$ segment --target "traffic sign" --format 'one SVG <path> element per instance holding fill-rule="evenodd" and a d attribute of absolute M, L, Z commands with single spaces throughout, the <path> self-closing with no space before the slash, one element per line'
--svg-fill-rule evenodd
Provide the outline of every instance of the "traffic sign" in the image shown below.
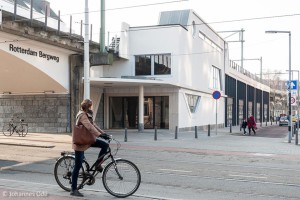
<path fill-rule="evenodd" d="M 296 102 L 295 97 L 291 97 L 291 104 L 294 104 Z"/>
<path fill-rule="evenodd" d="M 214 91 L 212 95 L 215 100 L 216 98 L 216 100 L 220 98 L 221 96 L 221 95 L 220 91 L 216 91 L 218 90 Z"/>
<path fill-rule="evenodd" d="M 286 83 L 287 89 L 289 89 L 289 86 L 291 90 L 298 90 L 298 85 L 297 80 L 291 80 L 290 85 L 288 80 Z"/>

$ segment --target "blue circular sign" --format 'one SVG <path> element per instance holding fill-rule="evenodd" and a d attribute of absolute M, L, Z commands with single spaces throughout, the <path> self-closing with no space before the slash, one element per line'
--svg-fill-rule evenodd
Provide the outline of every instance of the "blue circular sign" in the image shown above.
<path fill-rule="evenodd" d="M 212 95 L 215 100 L 216 98 L 216 100 L 220 98 L 221 96 L 221 95 L 220 91 L 216 91 L 218 90 L 214 91 Z"/>

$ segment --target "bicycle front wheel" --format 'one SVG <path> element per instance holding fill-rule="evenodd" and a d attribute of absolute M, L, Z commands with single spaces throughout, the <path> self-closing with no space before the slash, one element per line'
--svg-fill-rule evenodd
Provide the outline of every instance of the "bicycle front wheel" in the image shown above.
<path fill-rule="evenodd" d="M 120 198 L 124 198 L 129 196 L 135 193 L 139 187 L 140 185 L 141 180 L 141 176 L 140 172 L 138 168 L 135 164 L 130 161 L 124 159 L 120 159 L 113 162 L 109 163 L 105 168 L 103 172 L 102 180 L 104 187 L 107 191 L 107 192 L 116 197 Z"/>
<path fill-rule="evenodd" d="M 58 159 L 55 165 L 54 169 L 54 173 L 55 179 L 58 185 L 63 189 L 67 191 L 71 191 L 72 177 L 73 170 L 75 165 L 75 159 L 73 156 L 69 155 L 65 156 L 63 156 Z M 83 178 L 83 174 L 85 173 L 83 167 L 80 168 L 77 185 L 78 186 L 84 181 Z"/>
<path fill-rule="evenodd" d="M 6 123 L 5 125 L 4 123 L 3 129 L 4 130 L 2 130 L 4 135 L 7 136 L 11 136 L 13 133 L 13 128 L 11 124 L 10 123 Z"/>

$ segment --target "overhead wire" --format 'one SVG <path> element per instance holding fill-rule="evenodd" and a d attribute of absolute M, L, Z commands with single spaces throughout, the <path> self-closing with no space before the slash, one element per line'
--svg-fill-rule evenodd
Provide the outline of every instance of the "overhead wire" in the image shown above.
<path fill-rule="evenodd" d="M 295 14 L 290 14 L 278 15 L 270 16 L 258 17 L 239 19 L 227 20 L 210 22 L 206 23 L 207 22 L 199 23 L 193 25 L 207 25 L 225 23 L 229 23 L 245 21 L 260 20 L 268 19 L 281 18 L 287 17 L 300 16 L 300 14 L 298 13 L 293 13 Z M 180 26 L 180 25 L 180 24 L 168 24 L 164 25 L 153 25 L 141 27 L 131 27 L 136 29 L 127 30 L 131 32 L 136 31 L 140 31 L 151 30 L 160 29 L 171 28 L 176 26 Z M 107 9 L 104 10 L 107 11 L 116 10 L 133 8 L 151 6 L 165 4 L 176 3 L 185 1 L 189 1 L 187 0 L 175 0 L 177 1 L 172 1 L 156 3 L 139 5 L 123 7 Z M 75 13 L 71 13 L 60 16 L 66 16 L 79 14 L 83 14 L 86 12 L 79 12 Z M 19 40 L 18 39 L 14 40 L 1 42 L 0 43 L 11 42 L 15 42 L 26 41 L 24 40 Z M 192 26 L 193 24 L 189 24 L 185 25 L 181 25 L 182 26 L 185 27 Z M 98 12 L 102 11 L 101 10 L 98 10 L 94 11 L 89 11 L 89 13 Z M 112 33 L 117 33 L 126 32 L 124 31 L 117 31 L 113 32 L 109 32 Z M 33 18 L 36 19 L 40 19 L 45 17 L 40 17 L 38 18 Z M 209 52 L 207 52 L 202 52 L 198 54 L 207 53 Z M 93 35 L 98 34 L 100 34 L 94 32 Z M 15 20 L 18 21 L 22 21 L 23 19 L 21 20 Z M 25 20 L 29 20 L 31 19 L 27 19 Z"/>

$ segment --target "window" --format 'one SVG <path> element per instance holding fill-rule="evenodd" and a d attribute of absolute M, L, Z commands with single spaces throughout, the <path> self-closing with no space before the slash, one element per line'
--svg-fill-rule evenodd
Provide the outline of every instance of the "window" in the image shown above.
<path fill-rule="evenodd" d="M 141 55 L 135 56 L 135 74 L 136 76 L 143 75 L 164 75 L 171 74 L 171 54 L 159 54 L 157 55 Z"/>
<path fill-rule="evenodd" d="M 191 113 L 195 113 L 196 111 L 196 109 L 200 100 L 200 96 L 198 96 L 190 94 L 185 94 L 187 99 L 188 105 L 190 109 Z"/>
<path fill-rule="evenodd" d="M 212 66 L 211 70 L 211 74 L 210 78 L 211 76 L 210 83 L 210 88 L 220 90 L 222 90 L 221 79 L 221 74 L 220 69 L 216 68 L 217 67 Z"/>
<path fill-rule="evenodd" d="M 249 101 L 248 104 L 248 116 L 249 116 L 253 115 L 252 111 L 253 107 L 253 105 L 252 101 Z"/>
<path fill-rule="evenodd" d="M 227 98 L 227 125 L 228 127 L 231 123 L 232 125 L 232 120 L 233 106 L 233 98 Z"/>
<path fill-rule="evenodd" d="M 260 103 L 257 103 L 257 113 L 256 118 L 257 116 L 257 122 L 261 122 L 260 115 L 260 110 L 261 108 Z"/>
<path fill-rule="evenodd" d="M 239 100 L 239 124 L 241 124 L 243 120 L 244 116 L 244 112 L 243 114 L 244 108 L 243 110 L 244 106 L 244 101 L 243 100 Z"/>
<path fill-rule="evenodd" d="M 171 65 L 171 59 L 170 55 L 155 55 L 154 58 L 154 75 L 169 74 L 170 74 L 171 69 L 170 63 Z"/>
<path fill-rule="evenodd" d="M 203 33 L 202 33 L 200 30 L 198 34 L 199 38 L 200 38 L 205 41 L 215 49 L 220 52 L 223 52 L 223 49 L 220 47 L 214 42 Z"/>
<path fill-rule="evenodd" d="M 138 75 L 151 75 L 151 57 L 150 55 L 146 56 L 145 55 L 141 56 L 135 56 L 135 74 Z"/>

